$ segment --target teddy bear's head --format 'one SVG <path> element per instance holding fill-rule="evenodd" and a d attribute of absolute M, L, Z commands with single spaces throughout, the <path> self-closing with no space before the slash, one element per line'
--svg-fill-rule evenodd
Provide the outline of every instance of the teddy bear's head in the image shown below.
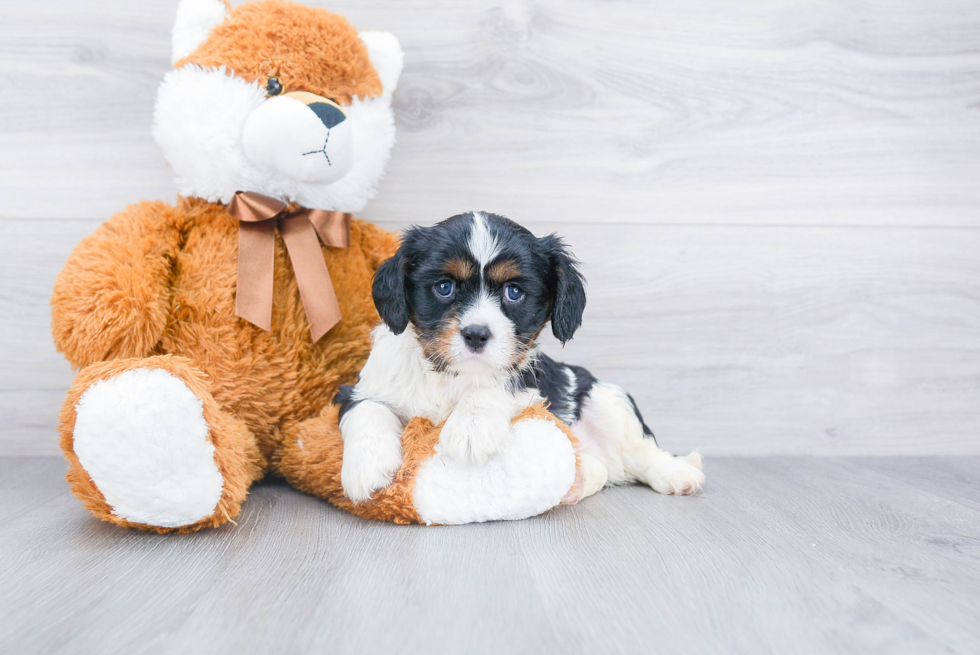
<path fill-rule="evenodd" d="M 227 203 L 237 191 L 252 191 L 315 208 L 357 213 L 373 195 L 395 139 L 391 97 L 402 68 L 402 50 L 393 35 L 380 32 L 357 32 L 344 18 L 329 12 L 280 0 L 250 2 L 231 9 L 224 0 L 180 0 L 172 36 L 174 70 L 167 74 L 158 92 L 154 120 L 154 135 L 175 175 L 178 194 Z"/>

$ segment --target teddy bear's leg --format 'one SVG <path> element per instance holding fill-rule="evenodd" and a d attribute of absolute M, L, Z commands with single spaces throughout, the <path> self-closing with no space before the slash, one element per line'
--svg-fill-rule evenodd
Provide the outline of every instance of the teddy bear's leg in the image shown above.
<path fill-rule="evenodd" d="M 345 494 L 342 482 L 342 471 L 345 448 L 339 426 L 339 406 L 330 404 L 317 416 L 284 429 L 281 451 L 273 459 L 280 474 L 297 489 L 324 499 L 336 506 L 361 517 L 405 524 L 421 522 L 412 501 L 415 471 L 420 461 L 431 453 L 437 434 L 429 421 L 419 418 L 413 419 L 402 433 L 402 463 L 390 485 L 375 492 L 372 497 L 362 502 L 355 503 Z"/>
<path fill-rule="evenodd" d="M 187 532 L 224 523 L 237 515 L 251 483 L 263 475 L 263 460 L 254 438 L 244 423 L 219 407 L 210 394 L 206 378 L 188 359 L 166 355 L 143 358 L 112 360 L 91 365 L 78 374 L 63 404 L 60 423 L 61 445 L 70 466 L 67 478 L 75 495 L 99 518 L 124 526 L 167 532 Z"/>
<path fill-rule="evenodd" d="M 530 407 L 514 420 L 512 437 L 500 452 L 481 465 L 460 462 L 438 449 L 440 429 L 424 418 L 414 417 L 404 428 L 401 438 L 403 462 L 390 485 L 374 493 L 369 500 L 354 504 L 344 493 L 341 477 L 344 446 L 338 423 L 338 407 L 330 404 L 318 416 L 298 424 L 284 433 L 283 449 L 278 462 L 279 472 L 298 489 L 328 500 L 336 506 L 362 517 L 404 523 L 451 524 L 526 518 L 558 506 L 567 497 L 580 497 L 582 484 L 571 432 L 540 405 Z"/>
<path fill-rule="evenodd" d="M 430 524 L 456 524 L 485 521 L 522 519 L 542 513 L 560 504 L 566 497 L 579 495 L 575 488 L 582 483 L 576 454 L 567 427 L 560 427 L 542 406 L 527 408 L 513 423 L 511 437 L 499 452 L 482 465 L 472 465 L 461 462 L 436 448 L 433 455 L 421 463 L 415 480 L 414 504 L 422 522 Z"/>

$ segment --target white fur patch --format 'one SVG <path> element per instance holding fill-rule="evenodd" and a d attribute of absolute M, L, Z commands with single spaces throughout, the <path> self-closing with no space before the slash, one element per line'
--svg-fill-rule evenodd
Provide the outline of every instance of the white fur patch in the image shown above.
<path fill-rule="evenodd" d="M 481 276 L 484 272 L 484 268 L 499 254 L 501 247 L 496 238 L 492 235 L 487 227 L 484 216 L 479 212 L 474 212 L 472 226 L 468 244 L 468 248 L 476 261 L 478 262 Z"/>
<path fill-rule="evenodd" d="M 76 407 L 74 449 L 82 465 L 112 508 L 112 513 L 131 522 L 164 527 L 177 527 L 191 524 L 213 514 L 222 494 L 223 480 L 214 461 L 214 448 L 208 439 L 209 428 L 204 418 L 202 401 L 180 380 L 162 369 L 145 368 L 127 371 L 93 385 L 81 397 Z"/>
<path fill-rule="evenodd" d="M 489 374 L 509 369 L 511 365 L 517 345 L 514 323 L 503 312 L 499 300 L 482 289 L 475 302 L 461 313 L 459 320 L 460 330 L 473 326 L 484 326 L 488 328 L 492 336 L 481 351 L 477 353 L 471 351 L 466 347 L 465 340 L 458 332 L 451 342 L 454 369 Z"/>
<path fill-rule="evenodd" d="M 624 390 L 616 385 L 600 382 L 594 385 L 583 403 L 580 420 L 570 426 L 575 436 L 579 439 L 582 450 L 603 462 L 609 470 L 609 483 L 616 484 L 631 482 L 635 479 L 624 462 L 623 456 L 626 448 L 644 442 L 644 437 L 641 425 Z M 655 445 L 652 439 L 649 444 Z"/>
<path fill-rule="evenodd" d="M 359 380 L 354 389 L 353 398 L 360 400 L 374 400 L 385 404 L 404 421 L 416 416 L 427 418 L 437 424 L 444 422 L 462 398 L 475 392 L 501 390 L 507 381 L 485 369 L 471 372 L 464 371 L 454 375 L 446 375 L 434 370 L 424 356 L 414 328 L 411 323 L 402 334 L 396 335 L 383 323 L 372 332 L 373 346 L 368 359 L 361 371 Z M 512 404 L 499 410 L 509 418 L 515 416 L 526 407 L 541 398 L 536 389 L 507 394 Z"/>
<path fill-rule="evenodd" d="M 571 488 L 575 478 L 575 456 L 571 443 L 563 432 L 551 422 L 540 419 L 529 419 L 514 425 L 512 437 L 506 447 L 482 466 L 473 467 L 462 464 L 437 449 L 435 454 L 421 464 L 414 488 L 414 504 L 424 523 L 457 524 L 498 520 L 518 520 L 539 514 L 558 505 Z"/>
<path fill-rule="evenodd" d="M 443 426 L 439 438 L 440 447 L 442 451 L 457 461 L 480 465 L 484 463 L 492 456 L 502 450 L 511 437 L 510 419 L 514 416 L 514 395 L 503 389 L 481 389 L 465 395 L 455 407 Z"/>
<path fill-rule="evenodd" d="M 705 476 L 700 469 L 701 457 L 693 453 L 686 458 L 676 457 L 658 447 L 655 440 L 644 436 L 642 426 L 625 391 L 616 385 L 600 382 L 593 386 L 583 405 L 580 420 L 570 426 L 579 443 L 583 456 L 593 459 L 606 467 L 608 484 L 621 484 L 637 481 L 644 482 L 660 493 L 685 495 L 696 493 L 705 484 Z"/>
<path fill-rule="evenodd" d="M 338 181 L 351 170 L 355 157 L 350 123 L 346 120 L 328 129 L 312 110 L 304 103 L 287 95 L 268 98 L 252 111 L 243 128 L 242 145 L 249 162 L 273 175 L 282 175 L 303 182 L 332 183 Z"/>
<path fill-rule="evenodd" d="M 178 193 L 183 196 L 200 197 L 211 202 L 228 203 L 237 191 L 247 190 L 298 203 L 307 207 L 358 213 L 375 194 L 395 139 L 395 126 L 389 96 L 365 100 L 356 98 L 345 108 L 354 158 L 350 171 L 340 179 L 332 182 L 304 181 L 285 172 L 270 172 L 269 168 L 258 166 L 247 157 L 243 145 L 244 128 L 251 114 L 270 99 L 258 83 L 244 81 L 224 69 L 204 69 L 190 64 L 167 74 L 160 86 L 155 107 L 153 134 L 174 174 Z"/>
<path fill-rule="evenodd" d="M 176 19 L 172 31 L 172 62 L 176 62 L 192 53 L 202 43 L 206 40 L 211 30 L 228 16 L 227 7 L 219 0 L 181 0 L 177 8 Z"/>
<path fill-rule="evenodd" d="M 577 376 L 571 368 L 566 366 L 563 370 L 564 370 L 568 379 L 569 383 L 567 394 L 569 395 L 573 394 L 576 388 L 577 384 Z"/>
<path fill-rule="evenodd" d="M 340 427 L 344 444 L 341 480 L 345 494 L 355 503 L 368 500 L 376 490 L 388 486 L 402 464 L 401 434 L 403 427 L 398 417 L 385 404 L 369 401 L 364 401 L 354 406 L 345 413 L 340 422 Z"/>

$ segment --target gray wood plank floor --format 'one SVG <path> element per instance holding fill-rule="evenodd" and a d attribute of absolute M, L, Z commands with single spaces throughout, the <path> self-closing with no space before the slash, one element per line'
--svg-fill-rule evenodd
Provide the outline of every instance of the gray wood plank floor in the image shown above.
<path fill-rule="evenodd" d="M 0 653 L 267 653 L 272 652 L 403 653 L 980 653 L 980 458 L 771 458 L 710 460 L 707 492 L 696 498 L 662 497 L 641 486 L 607 490 L 576 507 L 565 507 L 529 521 L 446 528 L 402 527 L 359 520 L 277 483 L 256 487 L 238 525 L 188 536 L 162 536 L 121 530 L 89 518 L 60 481 L 65 465 L 57 458 L 0 458 Z"/>

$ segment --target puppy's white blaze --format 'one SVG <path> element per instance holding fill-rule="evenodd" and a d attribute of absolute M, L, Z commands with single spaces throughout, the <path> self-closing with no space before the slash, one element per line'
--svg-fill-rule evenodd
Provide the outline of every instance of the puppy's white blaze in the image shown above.
<path fill-rule="evenodd" d="M 469 250 L 479 265 L 480 273 L 482 279 L 483 269 L 500 253 L 500 245 L 496 238 L 491 234 L 486 224 L 485 217 L 479 212 L 473 212 L 473 219 L 470 237 L 468 243 Z"/>

